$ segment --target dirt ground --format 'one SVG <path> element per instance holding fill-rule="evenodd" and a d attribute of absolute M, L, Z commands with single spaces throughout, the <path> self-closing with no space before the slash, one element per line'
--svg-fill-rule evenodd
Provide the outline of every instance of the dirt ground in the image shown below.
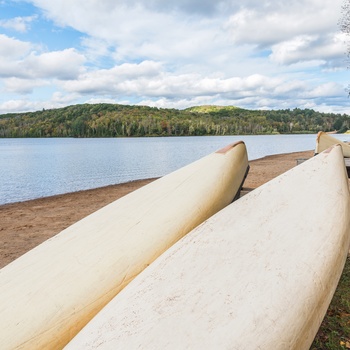
<path fill-rule="evenodd" d="M 58 233 L 75 222 L 81 219 L 100 208 L 150 182 L 155 179 L 147 179 L 90 190 L 71 193 L 0 206 L 0 269 L 37 245 Z M 243 194 L 248 192 L 297 165 L 297 159 L 309 158 L 313 156 L 313 151 L 307 151 L 287 154 L 269 156 L 256 160 L 250 161 L 250 170 L 243 187 Z"/>

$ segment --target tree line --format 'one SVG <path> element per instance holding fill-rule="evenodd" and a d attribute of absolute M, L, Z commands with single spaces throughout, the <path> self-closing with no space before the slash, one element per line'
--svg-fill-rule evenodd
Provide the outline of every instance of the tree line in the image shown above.
<path fill-rule="evenodd" d="M 6 114 L 0 115 L 0 137 L 128 137 L 225 135 L 254 135 L 261 134 L 316 133 L 320 131 L 336 131 L 341 133 L 348 130 L 350 116 L 346 114 L 323 113 L 308 109 L 294 109 L 259 111 L 261 110 L 248 110 L 231 106 L 206 106 L 192 107 L 184 110 L 139 106 L 112 104 L 83 104 L 54 109 L 24 113 Z"/>

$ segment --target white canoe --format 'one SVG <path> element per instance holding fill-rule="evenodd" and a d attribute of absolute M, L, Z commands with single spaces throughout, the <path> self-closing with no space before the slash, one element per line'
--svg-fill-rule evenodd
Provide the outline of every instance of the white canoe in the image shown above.
<path fill-rule="evenodd" d="M 340 144 L 342 148 L 344 157 L 349 158 L 350 156 L 350 145 L 346 143 L 341 141 L 327 133 L 321 131 L 317 134 L 316 141 L 315 154 L 319 154 L 333 145 L 338 144 Z"/>
<path fill-rule="evenodd" d="M 65 350 L 90 349 L 223 349 L 298 350 L 309 349 L 333 295 L 344 265 L 349 247 L 349 191 L 341 148 L 336 146 L 331 150 L 318 155 L 249 193 L 210 218 L 169 249 L 137 277 L 100 312 L 67 346 Z"/>
<path fill-rule="evenodd" d="M 170 174 L 161 178 L 93 213 L 32 250 L 0 270 L 0 349 L 52 349 L 61 348 L 105 305 L 140 272 L 169 247 L 195 227 L 231 202 L 239 190 L 248 169 L 247 149 L 242 141 L 228 146 Z"/>

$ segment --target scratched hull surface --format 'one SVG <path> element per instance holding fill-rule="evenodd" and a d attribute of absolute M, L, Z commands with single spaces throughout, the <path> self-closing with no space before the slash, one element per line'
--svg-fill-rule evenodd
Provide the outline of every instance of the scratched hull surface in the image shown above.
<path fill-rule="evenodd" d="M 298 350 L 309 349 L 334 293 L 344 265 L 349 247 L 349 190 L 341 148 L 337 146 L 307 161 L 251 192 L 210 218 L 169 249 L 135 279 L 116 297 L 67 345 L 66 349 L 231 349 Z"/>
<path fill-rule="evenodd" d="M 61 348 L 105 305 L 140 272 L 169 247 L 199 224 L 231 202 L 241 185 L 248 167 L 246 148 L 243 142 L 239 142 L 207 156 L 154 182 L 114 202 L 76 223 L 0 270 L 0 348 L 4 350 L 17 348 L 30 349 L 48 348 L 52 349 Z"/>

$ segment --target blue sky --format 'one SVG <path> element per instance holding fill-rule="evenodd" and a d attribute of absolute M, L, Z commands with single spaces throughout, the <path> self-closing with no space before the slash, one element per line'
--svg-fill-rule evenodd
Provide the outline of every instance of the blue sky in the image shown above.
<path fill-rule="evenodd" d="M 349 39 L 341 33 L 338 26 L 343 0 L 291 0 L 287 2 L 252 0 L 239 1 L 235 0 L 101 0 L 36 0 L 20 1 L 0 0 L 0 113 L 30 111 L 61 107 L 73 104 L 102 102 L 145 105 L 180 109 L 203 104 L 232 105 L 249 109 L 311 108 L 323 112 L 350 113 L 349 100 L 346 90 L 350 82 L 346 52 Z"/>

